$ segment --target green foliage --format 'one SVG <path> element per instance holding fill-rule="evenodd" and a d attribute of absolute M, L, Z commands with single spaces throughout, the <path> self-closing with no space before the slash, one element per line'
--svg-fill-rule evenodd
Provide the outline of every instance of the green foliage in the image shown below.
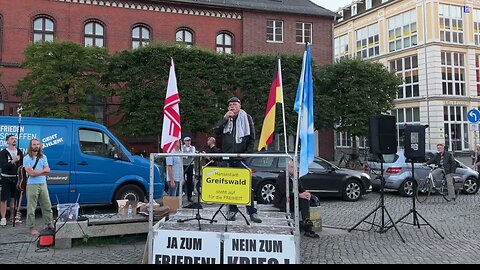
<path fill-rule="evenodd" d="M 237 56 L 215 53 L 197 48 L 187 48 L 177 45 L 159 44 L 128 51 L 122 51 L 109 56 L 103 48 L 85 48 L 71 42 L 32 43 L 26 50 L 23 66 L 30 71 L 18 84 L 16 94 L 22 97 L 26 115 L 33 116 L 87 119 L 94 120 L 92 105 L 97 104 L 103 105 L 106 96 L 119 96 L 120 102 L 117 110 L 110 113 L 122 115 L 122 119 L 116 127 L 120 134 L 128 136 L 153 136 L 161 134 L 164 104 L 169 73 L 170 59 L 174 59 L 179 94 L 182 130 L 192 132 L 209 132 L 227 108 L 226 100 L 234 94 L 242 99 L 242 107 L 253 116 L 258 138 L 261 130 L 271 84 L 277 71 L 277 58 L 281 59 L 287 134 L 296 134 L 297 114 L 292 111 L 302 64 L 301 55 L 273 54 L 264 54 Z M 369 117 L 392 109 L 397 88 L 401 81 L 398 77 L 388 71 L 382 64 L 352 59 L 319 68 L 313 64 L 315 125 L 316 129 L 335 128 L 348 132 L 354 136 L 363 136 L 367 134 Z M 277 103 L 276 120 L 276 134 L 283 134 L 282 105 Z"/>
<path fill-rule="evenodd" d="M 115 54 L 111 59 L 110 69 L 105 79 L 122 99 L 122 104 L 116 113 L 120 113 L 124 119 L 117 125 L 121 134 L 129 136 L 152 136 L 161 134 L 163 115 L 163 110 L 169 71 L 170 58 L 174 58 L 179 93 L 181 102 L 180 107 L 182 126 L 183 130 L 193 132 L 210 132 L 212 128 L 223 115 L 227 109 L 226 102 L 230 96 L 237 95 L 242 99 L 242 105 L 247 112 L 252 115 L 258 135 L 261 130 L 270 87 L 277 70 L 277 57 L 282 58 L 282 73 L 284 85 L 284 92 L 286 117 L 288 125 L 287 132 L 291 134 L 296 133 L 296 114 L 292 113 L 296 90 L 301 69 L 301 57 L 289 55 L 259 55 L 237 56 L 214 53 L 196 48 L 186 48 L 176 45 L 161 44 L 142 48 L 132 51 L 125 51 Z M 283 134 L 282 106 L 277 104 L 276 131 Z"/>
<path fill-rule="evenodd" d="M 257 138 L 259 138 L 265 114 L 266 107 L 271 85 L 277 72 L 278 58 L 281 58 L 281 63 L 284 100 L 287 134 L 296 134 L 297 113 L 293 113 L 293 106 L 295 99 L 299 78 L 301 71 L 302 57 L 298 55 L 264 55 L 250 55 L 237 58 L 236 65 L 236 75 L 237 83 L 243 97 L 242 106 L 252 117 L 254 121 L 257 134 Z M 275 129 L 275 134 L 283 134 L 283 127 L 282 106 L 279 102 L 276 106 Z"/>
<path fill-rule="evenodd" d="M 111 83 L 116 92 L 122 99 L 122 104 L 117 112 L 122 114 L 123 118 L 118 127 L 121 134 L 131 136 L 146 136 L 157 135 L 161 133 L 163 118 L 163 109 L 166 93 L 171 58 L 174 59 L 176 77 L 180 100 L 180 106 L 182 129 L 188 131 L 195 132 L 199 131 L 208 132 L 218 120 L 219 115 L 223 115 L 229 90 L 234 86 L 233 66 L 234 66 L 233 56 L 213 53 L 195 48 L 185 48 L 181 46 L 157 45 L 140 48 L 133 51 L 125 51 L 115 54 L 112 58 L 109 72 L 106 81 Z"/>
<path fill-rule="evenodd" d="M 315 122 L 324 125 L 332 127 L 336 127 L 337 130 L 346 131 L 353 136 L 366 136 L 368 132 L 368 122 L 370 116 L 384 113 L 393 108 L 393 102 L 397 92 L 398 87 L 403 81 L 395 75 L 388 71 L 384 65 L 359 59 L 349 59 L 322 67 L 317 75 L 319 79 L 315 81 L 315 86 L 317 90 L 317 94 L 315 98 L 315 103 L 319 107 L 316 109 Z"/>
<path fill-rule="evenodd" d="M 18 82 L 15 94 L 21 96 L 25 115 L 29 116 L 46 117 L 71 118 L 91 120 L 95 119 L 92 105 L 103 105 L 105 96 L 104 88 L 101 83 L 101 77 L 106 70 L 107 50 L 99 48 L 85 48 L 78 44 L 71 42 L 54 42 L 39 42 L 30 44 L 25 51 L 25 59 L 21 66 L 29 70 L 28 74 Z"/>

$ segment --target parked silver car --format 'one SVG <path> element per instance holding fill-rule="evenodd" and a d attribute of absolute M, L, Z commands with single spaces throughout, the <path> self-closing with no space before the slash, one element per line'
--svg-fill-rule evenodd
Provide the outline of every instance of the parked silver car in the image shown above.
<path fill-rule="evenodd" d="M 394 154 L 383 154 L 384 162 L 383 166 L 385 183 L 385 189 L 391 189 L 396 190 L 403 196 L 413 196 L 413 183 L 411 163 L 406 161 L 403 150 L 399 150 Z M 455 174 L 463 180 L 462 189 L 461 191 L 466 194 L 473 194 L 477 193 L 479 186 L 478 179 L 479 173 L 457 160 L 458 165 Z M 372 186 L 373 190 L 379 190 L 381 187 L 381 163 L 377 160 L 370 158 L 367 162 L 367 167 L 364 169 L 368 170 L 372 180 Z M 420 180 L 424 180 L 428 175 L 431 169 L 421 163 L 414 163 L 414 176 L 418 183 Z M 430 151 L 426 151 L 425 161 L 426 161 L 433 157 L 436 151 Z"/>

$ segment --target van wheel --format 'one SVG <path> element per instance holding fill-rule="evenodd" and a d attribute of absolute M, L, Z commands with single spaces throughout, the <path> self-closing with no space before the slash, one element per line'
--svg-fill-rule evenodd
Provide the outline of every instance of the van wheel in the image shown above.
<path fill-rule="evenodd" d="M 136 185 L 132 184 L 128 184 L 124 186 L 123 186 L 118 190 L 116 194 L 115 199 L 116 200 L 134 200 L 138 202 L 144 202 L 145 198 L 145 195 L 141 188 L 140 188 Z M 115 203 L 116 205 L 116 201 L 115 200 Z"/>

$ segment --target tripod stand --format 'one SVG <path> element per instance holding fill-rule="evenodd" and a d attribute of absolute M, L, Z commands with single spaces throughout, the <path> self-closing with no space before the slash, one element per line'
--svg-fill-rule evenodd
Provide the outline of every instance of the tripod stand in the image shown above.
<path fill-rule="evenodd" d="M 182 219 L 177 220 L 178 223 L 181 223 L 193 220 L 197 220 L 198 224 L 199 230 L 201 230 L 201 226 L 200 222 L 201 220 L 210 221 L 210 223 L 216 222 L 218 221 L 213 219 L 202 218 L 200 214 L 200 208 L 202 208 L 200 201 L 200 199 L 201 195 L 199 190 L 197 188 L 197 200 L 196 204 L 197 204 L 195 208 L 197 209 L 195 216 L 195 217 L 188 218 Z M 198 181 L 201 181 L 200 173 L 198 171 L 196 175 L 197 181 L 198 184 Z M 203 166 L 202 168 L 206 167 L 210 162 Z"/>
<path fill-rule="evenodd" d="M 384 204 L 384 190 L 385 182 L 383 168 L 384 159 L 382 154 L 379 154 L 379 158 L 381 163 L 381 190 L 380 188 L 381 195 L 380 204 L 366 216 L 360 221 L 347 231 L 350 232 L 353 230 L 363 222 L 370 224 L 379 228 L 376 232 L 382 233 L 387 232 L 389 228 L 394 227 L 402 241 L 405 243 L 405 241 L 395 225 L 395 224 Z M 381 212 L 381 224 L 379 225 L 375 223 L 376 213 L 379 209 Z M 385 214 L 387 215 L 392 225 L 390 226 L 386 226 L 385 221 Z M 371 222 L 366 220 L 373 214 L 374 216 Z"/>
<path fill-rule="evenodd" d="M 404 215 L 395 222 L 394 225 L 400 222 L 404 219 L 411 214 L 413 215 L 413 223 L 409 223 L 405 222 L 404 223 L 415 226 L 417 226 L 419 229 L 421 225 L 427 225 L 436 233 L 443 239 L 445 238 L 416 210 L 416 197 L 418 190 L 418 184 L 414 177 L 414 161 L 412 158 L 411 163 L 412 169 L 413 187 L 412 204 L 412 208 Z M 426 223 L 422 224 L 420 223 L 418 217 L 419 217 Z"/>

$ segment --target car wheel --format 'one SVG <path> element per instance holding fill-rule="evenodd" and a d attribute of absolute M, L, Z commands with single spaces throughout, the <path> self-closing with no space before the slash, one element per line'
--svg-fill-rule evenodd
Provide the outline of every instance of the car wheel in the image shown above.
<path fill-rule="evenodd" d="M 358 201 L 360 198 L 362 194 L 362 188 L 360 182 L 356 180 L 352 179 L 349 180 L 348 179 L 343 189 L 343 199 L 347 201 Z"/>
<path fill-rule="evenodd" d="M 413 187 L 413 179 L 409 178 L 405 180 L 404 180 L 399 189 L 400 195 L 402 196 L 409 197 L 413 196 L 414 192 Z"/>
<path fill-rule="evenodd" d="M 132 184 L 128 184 L 126 185 L 121 187 L 116 193 L 115 200 L 130 200 L 134 200 L 138 202 L 144 202 L 145 198 L 145 195 L 141 188 L 136 185 Z M 114 202 L 116 205 L 116 201 Z"/>
<path fill-rule="evenodd" d="M 468 177 L 465 181 L 463 185 L 463 193 L 470 195 L 476 194 L 477 193 L 479 188 L 478 183 L 476 179 L 472 177 Z"/>
<path fill-rule="evenodd" d="M 262 182 L 257 190 L 256 198 L 258 203 L 264 204 L 265 203 L 272 203 L 274 198 L 275 190 L 275 186 L 273 181 L 268 180 L 263 182 Z"/>

